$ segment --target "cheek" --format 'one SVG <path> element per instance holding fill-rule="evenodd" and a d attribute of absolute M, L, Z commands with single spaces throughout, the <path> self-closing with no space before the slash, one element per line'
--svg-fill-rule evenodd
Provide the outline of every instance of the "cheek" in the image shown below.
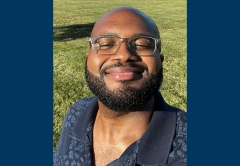
<path fill-rule="evenodd" d="M 107 61 L 108 57 L 100 56 L 96 54 L 95 55 L 91 54 L 90 53 L 87 57 L 87 66 L 89 71 L 96 76 L 100 76 L 100 74 L 99 74 L 102 67 L 106 61 Z"/>
<path fill-rule="evenodd" d="M 147 66 L 150 73 L 154 73 L 158 71 L 162 66 L 162 62 L 161 61 L 160 56 L 155 56 L 157 57 L 145 57 L 144 56 L 143 61 Z"/>

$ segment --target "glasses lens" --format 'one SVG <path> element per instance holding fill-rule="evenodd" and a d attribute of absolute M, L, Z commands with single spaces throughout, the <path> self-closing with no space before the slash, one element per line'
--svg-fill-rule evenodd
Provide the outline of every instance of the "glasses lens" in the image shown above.
<path fill-rule="evenodd" d="M 156 49 L 156 42 L 154 38 L 149 37 L 139 36 L 140 37 L 135 37 L 129 38 L 128 42 L 128 46 L 131 52 L 136 55 L 141 56 L 143 56 L 152 55 Z M 103 54 L 107 55 L 114 54 L 118 51 L 122 38 L 114 37 L 110 37 L 112 36 L 108 37 L 99 37 L 92 40 L 93 48 L 96 52 L 98 54 Z"/>
<path fill-rule="evenodd" d="M 99 54 L 115 54 L 118 49 L 119 43 L 119 39 L 115 37 L 99 37 L 101 38 L 97 38 L 94 42 L 94 50 Z"/>
<path fill-rule="evenodd" d="M 154 53 L 155 49 L 155 40 L 153 38 L 149 37 L 134 37 L 129 39 L 129 46 L 132 52 L 133 53 L 140 56 L 147 55 L 152 55 Z"/>

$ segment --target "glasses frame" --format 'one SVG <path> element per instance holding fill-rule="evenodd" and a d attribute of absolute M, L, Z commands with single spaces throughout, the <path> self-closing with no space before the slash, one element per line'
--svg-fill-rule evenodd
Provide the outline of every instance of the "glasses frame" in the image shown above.
<path fill-rule="evenodd" d="M 88 38 L 90 39 L 88 39 L 91 45 L 91 49 L 93 49 L 94 50 L 96 54 L 101 55 L 115 55 L 118 51 L 121 46 L 121 43 L 124 41 L 128 42 L 127 43 L 128 49 L 133 55 L 142 56 L 149 56 L 153 55 L 156 51 L 158 47 L 159 42 L 160 44 L 160 40 L 159 38 L 155 38 L 150 36 L 146 36 L 140 35 L 142 36 L 135 36 L 128 38 L 123 38 L 115 36 L 93 36 Z M 132 51 L 131 48 L 130 44 L 130 40 L 134 38 L 141 38 L 141 37 L 145 38 L 149 38 L 154 40 L 155 42 L 155 47 L 151 55 L 139 55 Z M 99 54 L 98 51 L 100 49 L 95 50 L 94 47 L 95 49 L 94 45 L 95 41 L 99 39 L 100 38 L 107 38 L 105 37 L 112 38 L 118 38 L 119 40 L 118 47 L 115 53 L 109 54 Z"/>

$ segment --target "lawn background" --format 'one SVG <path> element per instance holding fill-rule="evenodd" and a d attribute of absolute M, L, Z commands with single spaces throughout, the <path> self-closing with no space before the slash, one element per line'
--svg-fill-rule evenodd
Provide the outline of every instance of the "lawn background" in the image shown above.
<path fill-rule="evenodd" d="M 60 135 L 63 118 L 70 106 L 77 100 L 84 97 L 92 95 L 87 87 L 84 76 L 85 53 L 88 49 L 88 37 L 90 36 L 91 30 L 94 24 L 99 17 L 113 8 L 121 6 L 130 6 L 135 7 L 147 14 L 155 21 L 160 31 L 162 43 L 162 52 L 165 56 L 165 60 L 163 64 L 164 68 L 164 80 L 160 91 L 161 91 L 166 101 L 170 104 L 186 111 L 186 38 L 186 0 L 168 0 L 164 1 L 154 0 L 150 3 L 146 1 L 122 1 L 118 2 L 112 1 L 104 1 L 70 0 L 66 1 L 60 0 L 54 0 L 53 16 L 54 26 L 54 93 L 54 147 L 55 148 Z"/>

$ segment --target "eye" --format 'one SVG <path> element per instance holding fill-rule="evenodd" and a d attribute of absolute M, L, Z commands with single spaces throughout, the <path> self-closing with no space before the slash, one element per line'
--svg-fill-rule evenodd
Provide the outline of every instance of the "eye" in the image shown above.
<path fill-rule="evenodd" d="M 116 46 L 116 43 L 103 43 L 99 44 L 100 49 L 110 49 Z"/>
<path fill-rule="evenodd" d="M 135 40 L 131 42 L 131 47 L 132 45 L 134 49 L 137 50 L 149 50 L 147 49 L 152 50 L 155 48 L 155 43 L 153 39 L 149 38 L 139 38 L 135 39 Z"/>
<path fill-rule="evenodd" d="M 100 38 L 97 40 L 97 44 L 98 43 L 100 48 L 98 49 L 110 49 L 116 47 L 118 44 L 115 38 Z"/>
<path fill-rule="evenodd" d="M 139 49 L 154 49 L 155 45 L 154 41 L 150 40 L 152 39 L 145 38 L 141 38 L 137 40 L 134 42 L 134 45 Z"/>

